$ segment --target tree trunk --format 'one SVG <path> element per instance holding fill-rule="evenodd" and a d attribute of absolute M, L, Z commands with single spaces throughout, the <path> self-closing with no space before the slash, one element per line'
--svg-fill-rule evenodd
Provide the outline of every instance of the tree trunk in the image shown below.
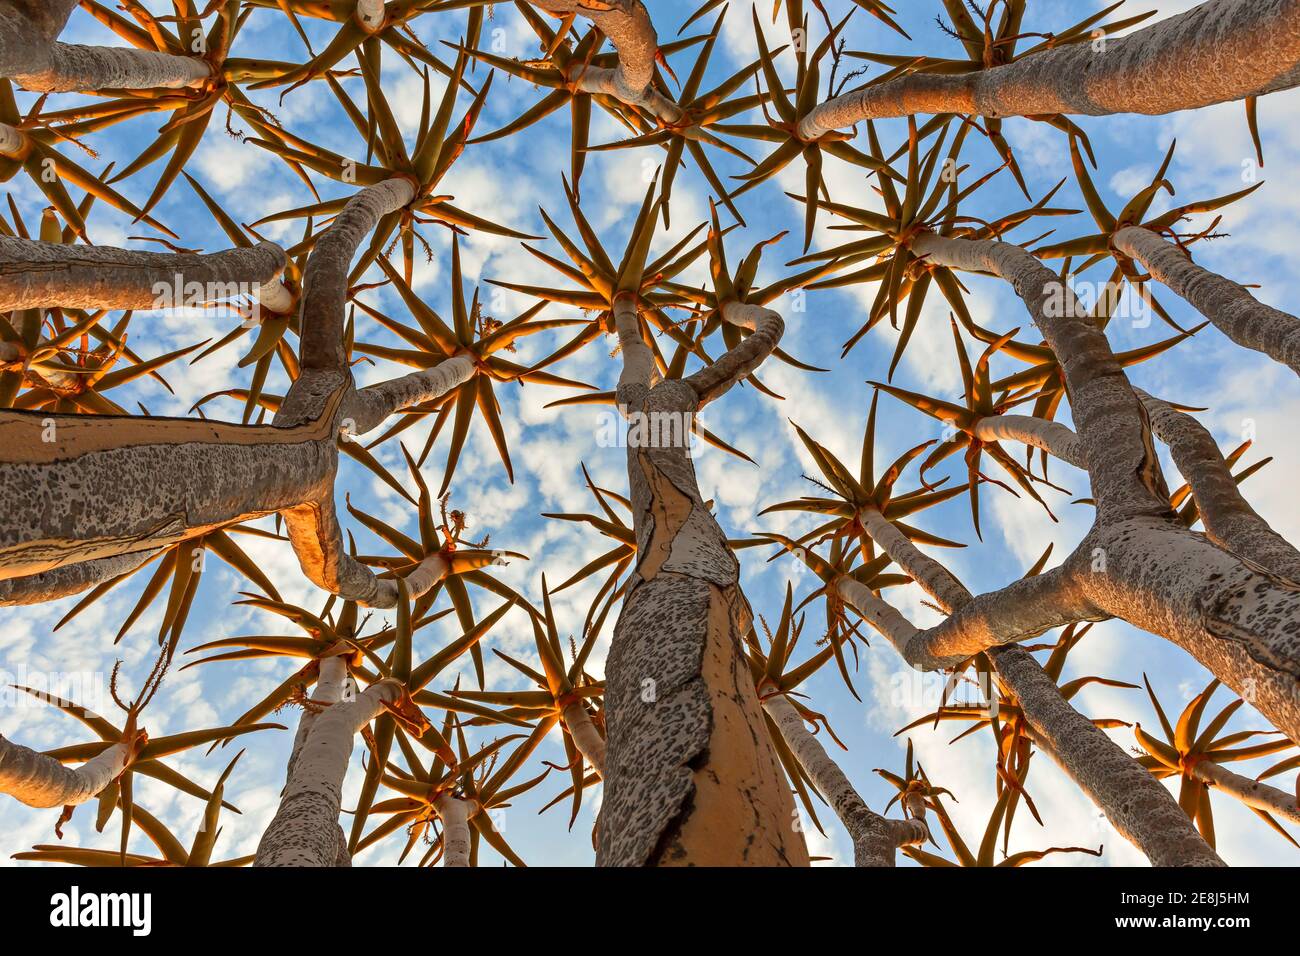
<path fill-rule="evenodd" d="M 1226 336 L 1239 345 L 1265 354 L 1300 374 L 1300 319 L 1258 301 L 1242 285 L 1196 265 L 1186 252 L 1151 230 L 1139 227 L 1126 227 L 1115 233 L 1113 242 L 1116 249 L 1139 262 L 1152 277 L 1170 289 L 1190 304 Z"/>
<path fill-rule="evenodd" d="M 1194 8 L 1118 39 L 1101 38 L 1043 51 L 1002 66 L 956 75 L 917 73 L 866 86 L 824 102 L 800 120 L 799 135 L 807 141 L 869 119 L 950 113 L 997 117 L 1066 114 L 1102 115 L 1116 113 L 1162 114 L 1247 98 L 1293 87 L 1300 82 L 1300 0 L 1208 0 Z"/>
<path fill-rule="evenodd" d="M 829 803 L 848 832 L 853 842 L 855 865 L 859 867 L 893 867 L 898 846 L 921 844 L 929 837 L 925 824 L 917 820 L 891 820 L 872 812 L 840 768 L 806 727 L 801 716 L 785 695 L 777 693 L 764 699 L 763 708 L 779 729 L 784 740 L 818 791 Z"/>
<path fill-rule="evenodd" d="M 631 296 L 617 297 L 614 312 L 624 363 L 617 400 L 630 418 L 628 464 L 638 557 L 607 661 L 606 715 L 608 754 L 597 851 L 597 865 L 807 865 L 808 859 L 789 788 L 767 733 L 754 685 L 741 648 L 752 615 L 739 586 L 739 563 L 699 492 L 689 449 L 689 416 L 755 367 L 775 346 L 782 332 L 780 317 L 763 309 L 765 324 L 736 349 L 691 378 L 663 381 L 651 388 L 654 365 L 649 349 L 641 339 L 636 305 Z M 663 447 L 637 447 L 638 415 L 656 422 L 675 422 L 682 441 Z"/>

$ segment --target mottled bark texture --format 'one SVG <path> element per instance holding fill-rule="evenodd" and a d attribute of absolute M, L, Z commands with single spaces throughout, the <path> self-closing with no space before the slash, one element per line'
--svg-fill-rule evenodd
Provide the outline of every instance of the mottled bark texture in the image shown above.
<path fill-rule="evenodd" d="M 332 679 L 324 692 L 319 689 L 309 707 L 320 711 L 299 734 L 302 742 L 296 741 L 287 783 L 278 810 L 263 835 L 256 852 L 255 866 L 304 866 L 323 867 L 336 865 L 339 858 L 339 817 L 342 787 L 357 732 L 381 712 L 385 703 L 396 700 L 402 688 L 394 681 L 383 681 L 369 687 L 352 700 L 325 701 L 341 683 Z M 323 675 L 328 661 L 321 662 Z"/>
<path fill-rule="evenodd" d="M 894 867 L 897 847 L 922 843 L 929 837 L 925 823 L 918 820 L 891 820 L 871 811 L 841 769 L 807 728 L 801 716 L 784 694 L 775 693 L 764 699 L 762 706 L 780 732 L 783 739 L 819 792 L 831 806 L 849 834 L 853 844 L 855 865 L 859 867 Z"/>
<path fill-rule="evenodd" d="M 1116 250 L 1138 261 L 1150 275 L 1189 303 L 1226 336 L 1239 345 L 1265 354 L 1300 374 L 1300 318 L 1259 302 L 1249 291 L 1237 283 L 1197 265 L 1185 250 L 1167 241 L 1151 230 L 1139 227 L 1127 227 L 1116 232 L 1112 241 Z"/>
<path fill-rule="evenodd" d="M 15 411 L 0 411 L 0 497 L 7 505 L 0 514 L 0 580 L 33 575 L 72 564 L 167 547 L 210 530 L 291 507 L 328 491 L 335 464 L 335 402 L 319 420 L 296 427 L 243 426 L 198 420 L 109 416 L 63 415 Z M 106 565 L 79 577 L 88 586 Z"/>
<path fill-rule="evenodd" d="M 637 415 L 690 416 L 769 355 L 783 331 L 780 317 L 764 309 L 762 326 L 716 364 L 688 378 L 650 384 L 653 367 L 629 296 L 616 301 L 615 317 L 625 362 L 617 402 L 633 422 L 629 428 L 628 465 L 638 556 L 606 666 L 607 759 L 597 850 L 597 865 L 807 865 L 808 859 L 790 791 L 770 740 L 741 644 L 752 614 L 739 586 L 739 563 L 700 494 L 687 443 L 666 447 L 635 447 Z"/>
<path fill-rule="evenodd" d="M 302 369 L 270 426 L 243 426 L 196 420 L 0 411 L 0 499 L 11 505 L 0 516 L 0 582 L 22 579 L 0 586 L 0 603 L 24 603 L 39 595 L 66 596 L 125 570 L 135 558 L 235 522 L 281 512 L 304 573 L 318 586 L 368 606 L 395 607 L 397 582 L 380 579 L 346 552 L 333 501 L 339 430 L 349 412 L 369 430 L 392 412 L 444 393 L 473 372 L 460 356 L 435 369 L 356 391 L 346 359 L 343 336 L 348 270 L 359 244 L 381 217 L 403 207 L 415 194 L 410 181 L 395 178 L 354 196 L 314 247 L 307 266 L 301 306 Z M 130 299 L 156 282 L 247 283 L 274 278 L 284 266 L 284 253 L 272 244 L 205 257 L 165 255 L 0 239 L 0 272 L 15 279 L 4 308 L 46 305 L 121 308 L 144 304 Z M 412 596 L 423 594 L 447 573 L 446 562 L 436 554 L 417 567 L 408 580 Z"/>
<path fill-rule="evenodd" d="M 36 808 L 48 808 L 79 805 L 94 797 L 122 773 L 126 766 L 128 747 L 124 744 L 109 744 L 100 754 L 76 768 L 69 768 L 52 758 L 15 743 L 0 735 L 0 793 L 7 793 L 25 805 Z"/>
<path fill-rule="evenodd" d="M 1062 366 L 1078 435 L 1084 447 L 1096 509 L 1095 525 L 1071 556 L 1054 572 L 1064 603 L 1068 602 L 1079 620 L 1115 616 L 1178 644 L 1252 704 L 1293 740 L 1300 740 L 1300 586 L 1251 560 L 1225 550 L 1176 521 L 1155 451 L 1147 413 L 1112 353 L 1104 333 L 1092 324 L 1066 284 L 1024 249 L 1004 242 L 942 237 L 926 232 L 912 241 L 913 252 L 938 265 L 999 276 L 1012 285 Z M 905 644 L 912 663 L 932 662 L 946 652 L 965 653 L 997 644 L 993 630 L 971 631 L 971 642 L 954 635 L 952 619 L 911 638 Z M 995 608 L 1001 594 L 1009 604 L 1034 586 L 1018 582 L 1003 591 L 981 597 L 981 614 L 969 620 L 973 627 L 1021 618 L 1015 609 Z M 1008 641 L 1024 636 L 1009 630 Z"/>
<path fill-rule="evenodd" d="M 72 595 L 138 569 L 158 552 L 150 550 L 124 554 L 62 566 L 48 571 L 24 577 L 0 580 L 0 606 L 29 605 L 53 601 Z"/>
<path fill-rule="evenodd" d="M 206 255 L 145 252 L 97 246 L 66 245 L 0 235 L 0 312 L 34 308 L 125 309 L 147 310 L 198 306 L 243 294 L 256 295 L 261 283 L 271 283 L 282 273 L 287 261 L 284 251 L 274 243 L 264 242 L 250 248 L 237 248 Z"/>
<path fill-rule="evenodd" d="M 211 77 L 210 67 L 202 59 L 131 48 L 116 48 L 59 43 L 57 39 L 77 3 L 73 0 L 3 0 L 0 4 L 0 76 L 11 78 L 25 89 L 42 92 L 93 92 L 115 89 L 179 89 L 204 83 Z"/>
<path fill-rule="evenodd" d="M 863 120 L 921 114 L 959 113 L 996 117 L 1065 114 L 1101 115 L 1115 113 L 1162 114 L 1236 100 L 1293 87 L 1300 82 L 1300 0 L 1208 0 L 1194 8 L 1118 39 L 1102 38 L 1047 50 L 1002 66 L 958 75 L 914 74 L 859 88 L 820 104 L 801 120 L 798 133 L 808 141 Z"/>

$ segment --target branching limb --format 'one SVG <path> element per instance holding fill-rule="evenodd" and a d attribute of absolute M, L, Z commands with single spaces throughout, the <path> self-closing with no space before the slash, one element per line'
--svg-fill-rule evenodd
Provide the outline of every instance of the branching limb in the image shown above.
<path fill-rule="evenodd" d="M 315 719 L 297 757 L 278 809 L 259 843 L 254 866 L 333 866 L 338 860 L 337 837 L 342 788 L 356 733 L 402 695 L 401 685 L 394 681 L 382 681 L 369 687 L 354 700 L 335 702 Z"/>
<path fill-rule="evenodd" d="M 419 371 L 357 390 L 348 398 L 343 411 L 345 426 L 350 422 L 349 435 L 363 435 L 378 427 L 392 414 L 439 397 L 471 379 L 476 371 L 475 363 L 470 356 L 462 354 L 443 361 L 433 368 Z"/>
<path fill-rule="evenodd" d="M 1042 450 L 1058 459 L 1083 470 L 1087 471 L 1086 452 L 1078 437 L 1072 430 L 1058 422 L 1027 416 L 1009 414 L 980 418 L 974 427 L 974 437 L 986 442 L 1007 440 L 1016 441 Z"/>
<path fill-rule="evenodd" d="M 315 584 L 329 592 L 367 607 L 394 608 L 399 598 L 397 583 L 394 579 L 381 578 L 347 552 L 332 498 L 323 498 L 282 511 L 289 537 L 304 574 Z M 405 578 L 410 597 L 416 598 L 431 590 L 449 571 L 448 564 L 439 552 L 422 560 Z"/>
<path fill-rule="evenodd" d="M 563 723 L 578 750 L 599 776 L 604 777 L 605 767 L 606 744 L 582 702 L 574 701 L 566 705 L 561 713 Z"/>
<path fill-rule="evenodd" d="M 656 32 L 645 5 L 639 0 L 530 0 L 537 6 L 555 15 L 578 14 L 588 18 L 609 38 L 619 54 L 618 66 L 612 70 L 587 69 L 584 90 L 610 95 L 622 102 L 644 107 L 658 114 L 656 100 L 663 100 L 650 87 L 659 50 Z"/>
<path fill-rule="evenodd" d="M 1300 551 L 1275 532 L 1244 498 L 1211 433 L 1194 418 L 1139 389 L 1134 389 L 1148 412 L 1153 432 L 1169 447 L 1173 460 L 1189 484 L 1208 537 L 1217 544 L 1253 561 L 1290 580 L 1300 582 Z"/>
<path fill-rule="evenodd" d="M 435 807 L 442 825 L 443 853 L 443 867 L 461 868 L 470 866 L 470 848 L 469 805 L 467 801 L 448 792 L 439 795 L 435 802 Z"/>
<path fill-rule="evenodd" d="M 149 550 L 135 552 L 67 565 L 40 573 L 23 577 L 0 580 L 0 606 L 29 605 L 52 601 L 77 594 L 111 579 L 133 572 L 147 562 L 157 552 Z"/>
<path fill-rule="evenodd" d="M 1292 87 L 1300 82 L 1300 3 L 1295 0 L 1208 0 L 1189 10 L 1121 38 L 1063 45 L 1004 65 L 960 75 L 912 74 L 854 90 L 820 104 L 800 120 L 799 134 L 806 142 L 869 119 L 950 113 L 996 117 L 1066 114 L 1102 115 L 1114 113 L 1162 114 L 1242 99 Z"/>
<path fill-rule="evenodd" d="M 360 191 L 350 200 L 313 247 L 304 275 L 300 319 L 302 324 L 301 363 L 305 369 L 339 369 L 345 367 L 344 328 L 350 266 L 363 239 L 371 233 L 381 218 L 402 208 L 415 198 L 415 187 L 410 179 L 396 177 Z"/>
<path fill-rule="evenodd" d="M 1192 776 L 1234 797 L 1252 808 L 1277 815 L 1296 823 L 1300 823 L 1300 803 L 1294 795 L 1257 780 L 1253 780 L 1231 771 L 1209 759 L 1195 761 L 1192 767 Z"/>
<path fill-rule="evenodd" d="M 750 335 L 711 364 L 685 379 L 699 397 L 699 408 L 714 401 L 757 369 L 777 347 L 784 332 L 784 321 L 777 312 L 755 305 L 729 301 L 721 310 L 723 320 L 738 327 L 750 330 Z"/>

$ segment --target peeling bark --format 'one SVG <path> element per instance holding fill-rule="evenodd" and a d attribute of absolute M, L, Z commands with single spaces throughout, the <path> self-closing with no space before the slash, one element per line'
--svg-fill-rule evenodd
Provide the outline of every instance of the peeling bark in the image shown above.
<path fill-rule="evenodd" d="M 597 851 L 597 865 L 807 865 L 809 858 L 796 822 L 793 799 L 768 734 L 741 643 L 752 616 L 739 586 L 739 564 L 699 492 L 688 447 L 635 447 L 635 437 L 627 452 L 638 557 L 607 662 L 606 715 L 608 754 Z M 650 387 L 655 367 L 640 336 L 635 305 L 621 296 L 614 311 L 624 362 L 616 399 L 628 414 L 690 415 L 757 364 L 781 334 L 777 316 L 774 337 L 753 335 L 717 363 L 731 370 L 732 380 L 703 372 L 684 380 L 669 380 Z"/>
<path fill-rule="evenodd" d="M 1153 278 L 1166 286 L 1190 304 L 1226 336 L 1239 345 L 1267 355 L 1300 375 L 1300 318 L 1260 302 L 1246 289 L 1237 283 L 1197 265 L 1186 252 L 1151 230 L 1139 227 L 1127 227 L 1116 232 L 1112 241 L 1118 251 L 1138 261 Z"/>
<path fill-rule="evenodd" d="M 1294 87 L 1300 80 L 1300 0 L 1208 0 L 1190 10 L 1119 38 L 1065 45 L 1028 56 L 1007 65 L 956 75 L 917 73 L 856 89 L 820 104 L 800 120 L 799 135 L 807 142 L 864 120 L 923 114 L 956 113 L 996 117 L 1066 114 L 1102 115 L 1116 113 L 1162 114 L 1237 100 Z"/>
<path fill-rule="evenodd" d="M 59 761 L 8 740 L 0 735 L 0 792 L 9 794 L 25 805 L 36 808 L 48 808 L 80 805 L 98 794 L 125 770 L 128 751 L 126 744 L 110 744 L 99 754 L 75 769 L 63 766 Z"/>

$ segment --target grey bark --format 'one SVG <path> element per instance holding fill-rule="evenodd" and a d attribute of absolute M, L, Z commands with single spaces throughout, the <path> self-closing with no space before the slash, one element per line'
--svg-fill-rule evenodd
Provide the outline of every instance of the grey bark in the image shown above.
<path fill-rule="evenodd" d="M 1300 82 L 1300 0 L 1209 0 L 1189 10 L 1121 38 L 1065 45 L 1022 58 L 1010 64 L 960 75 L 912 74 L 854 90 L 819 105 L 800 121 L 799 133 L 807 141 L 867 119 L 907 116 L 917 114 L 963 113 L 995 117 L 1065 114 L 1103 115 L 1114 113 L 1162 114 L 1237 100 L 1293 87 Z"/>
<path fill-rule="evenodd" d="M 739 586 L 739 563 L 700 494 L 687 442 L 671 447 L 636 447 L 633 438 L 627 453 L 638 557 L 607 660 L 605 777 L 597 850 L 597 865 L 807 865 L 802 836 L 794 830 L 793 800 L 764 725 L 753 682 L 741 652 L 741 639 L 752 616 Z M 624 363 L 616 396 L 626 415 L 687 416 L 723 392 L 774 349 L 784 327 L 779 316 L 766 310 L 762 326 L 709 370 L 652 385 L 654 363 L 639 333 L 637 311 L 630 297 L 619 296 L 614 310 Z M 722 777 L 712 769 L 723 751 L 729 768 Z"/>
<path fill-rule="evenodd" d="M 1127 227 L 1115 233 L 1113 243 L 1116 249 L 1141 263 L 1150 275 L 1188 302 L 1226 336 L 1239 345 L 1262 353 L 1287 366 L 1300 376 L 1300 318 L 1260 302 L 1243 286 L 1196 264 L 1186 252 L 1151 230 L 1139 227 Z"/>
<path fill-rule="evenodd" d="M 274 243 L 264 242 L 250 248 L 235 248 L 207 255 L 160 253 L 95 246 L 67 245 L 0 236 L 0 311 L 57 307 L 96 310 L 177 308 L 246 293 L 255 295 L 259 285 L 272 282 L 284 269 L 287 261 L 284 251 Z M 202 288 L 201 298 L 192 302 L 185 288 L 193 283 Z"/>
<path fill-rule="evenodd" d="M 1153 433 L 1167 445 L 1174 462 L 1190 487 L 1208 538 L 1217 544 L 1268 569 L 1291 582 L 1300 582 L 1300 552 L 1271 528 L 1244 498 L 1211 433 L 1194 418 L 1139 389 L 1134 389 L 1149 414 Z"/>
<path fill-rule="evenodd" d="M 1249 560 L 1242 559 L 1181 526 L 1174 518 L 1144 409 L 1110 349 L 1104 333 L 1086 319 L 1087 315 L 1057 276 L 1019 246 L 993 241 L 946 238 L 927 233 L 912 242 L 914 252 L 949 267 L 997 275 L 1010 282 L 1062 365 L 1079 437 L 1085 448 L 1097 514 L 1093 529 L 1062 567 L 1062 581 L 1070 595 L 1081 597 L 1101 614 L 1118 617 L 1177 643 L 1253 704 L 1291 739 L 1300 739 L 1300 588 Z M 951 630 L 929 629 L 907 645 L 918 658 L 931 653 L 931 638 L 941 638 L 945 647 L 954 647 Z"/>
<path fill-rule="evenodd" d="M 113 89 L 133 89 L 182 88 L 203 82 L 211 76 L 211 69 L 202 59 L 131 48 L 116 48 L 59 43 L 57 39 L 76 3 L 69 0 L 6 0 L 0 7 L 0 77 L 9 77 L 26 89 L 41 92 L 92 92 Z"/>
<path fill-rule="evenodd" d="M 929 835 L 926 825 L 918 820 L 889 819 L 871 811 L 841 769 L 804 725 L 802 717 L 784 694 L 778 693 L 764 699 L 763 706 L 792 752 L 819 792 L 831 806 L 849 834 L 854 847 L 855 867 L 893 867 L 898 847 L 925 842 Z"/>

